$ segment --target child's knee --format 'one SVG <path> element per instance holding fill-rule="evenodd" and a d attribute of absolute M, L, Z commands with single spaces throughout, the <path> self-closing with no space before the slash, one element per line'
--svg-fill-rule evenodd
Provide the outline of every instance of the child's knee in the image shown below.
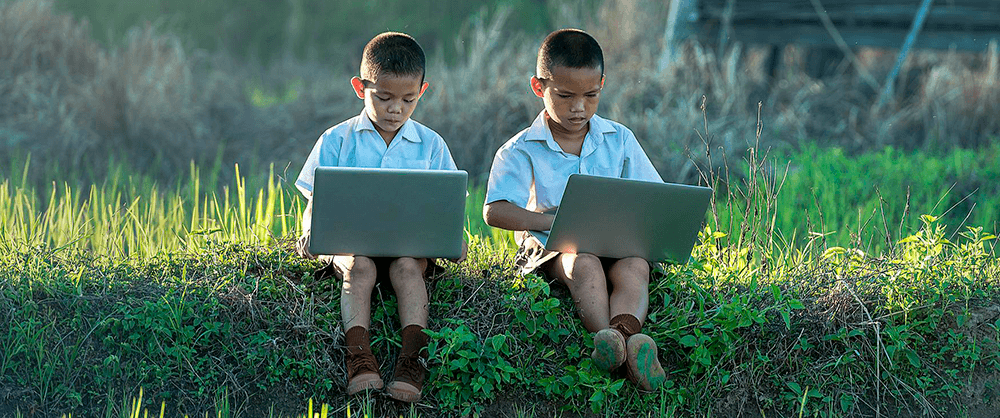
<path fill-rule="evenodd" d="M 633 283 L 648 284 L 650 268 L 649 263 L 644 259 L 637 257 L 632 257 L 619 260 L 613 264 L 610 273 L 612 280 L 616 279 L 627 282 Z"/>
<path fill-rule="evenodd" d="M 580 253 L 573 256 L 572 267 L 572 271 L 576 273 L 586 273 L 593 274 L 604 270 L 601 263 L 600 258 L 592 254 L 586 253 Z"/>
<path fill-rule="evenodd" d="M 557 262 L 561 263 L 562 274 L 558 274 L 555 276 L 565 276 L 565 282 L 568 287 L 579 290 L 584 288 L 603 287 L 603 283 L 606 279 L 600 258 L 591 254 L 585 253 L 571 255 L 562 254 Z"/>
<path fill-rule="evenodd" d="M 426 266 L 426 259 L 417 259 L 409 257 L 401 257 L 394 260 L 390 263 L 390 279 L 395 280 L 399 278 L 410 277 L 421 277 Z"/>
<path fill-rule="evenodd" d="M 344 281 L 358 284 L 365 283 L 373 286 L 377 277 L 376 265 L 372 259 L 362 256 L 335 256 L 334 262 L 342 273 Z"/>

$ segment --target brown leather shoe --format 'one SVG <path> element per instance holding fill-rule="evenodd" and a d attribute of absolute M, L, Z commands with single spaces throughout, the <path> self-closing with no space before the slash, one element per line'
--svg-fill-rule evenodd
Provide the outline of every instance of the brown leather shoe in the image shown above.
<path fill-rule="evenodd" d="M 384 383 L 379 374 L 379 367 L 370 347 L 368 330 L 360 326 L 356 326 L 348 330 L 345 336 L 346 351 L 345 355 L 348 377 L 347 393 L 349 396 L 365 390 L 376 390 L 384 388 Z"/>
<path fill-rule="evenodd" d="M 594 349 L 591 355 L 594 365 L 601 370 L 612 371 L 621 366 L 626 361 L 626 340 L 623 334 L 619 330 L 612 328 L 607 328 L 599 331 L 595 334 L 593 339 Z"/>
<path fill-rule="evenodd" d="M 387 391 L 390 397 L 399 401 L 411 403 L 416 402 L 421 398 L 422 388 L 427 368 L 426 369 L 427 356 L 426 347 L 429 339 L 428 335 L 423 332 L 423 328 L 418 325 L 412 324 L 405 327 L 401 332 L 402 340 L 400 354 L 396 364 L 394 379 L 387 385 Z"/>
<path fill-rule="evenodd" d="M 657 348 L 655 343 L 652 338 L 645 334 L 639 333 L 628 338 L 626 343 L 627 349 L 626 361 L 627 367 L 627 378 L 644 391 L 653 391 L 659 388 L 665 380 L 666 374 L 661 366 L 657 356 Z"/>

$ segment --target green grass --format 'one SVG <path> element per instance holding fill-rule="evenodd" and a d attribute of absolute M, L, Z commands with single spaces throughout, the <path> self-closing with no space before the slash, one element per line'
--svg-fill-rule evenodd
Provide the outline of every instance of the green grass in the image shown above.
<path fill-rule="evenodd" d="M 742 224 L 745 217 L 766 213 L 772 217 L 776 240 L 801 245 L 820 236 L 824 245 L 849 246 L 877 254 L 889 250 L 897 240 L 922 227 L 919 214 L 939 214 L 951 239 L 970 225 L 983 227 L 990 232 L 1000 230 L 1000 184 L 990 179 L 1000 178 L 1000 165 L 996 165 L 995 156 L 1000 154 L 1000 146 L 995 144 L 984 150 L 952 149 L 938 154 L 899 151 L 891 147 L 850 156 L 839 148 L 825 148 L 806 142 L 795 152 L 772 152 L 756 155 L 759 175 L 755 178 L 744 176 L 721 179 L 722 189 L 727 182 L 733 184 L 731 205 L 719 205 L 719 216 L 734 219 L 729 228 Z M 746 201 L 758 204 L 747 212 Z M 747 182 L 755 182 L 757 189 L 747 188 Z M 759 199 L 748 199 L 754 192 Z"/>
<path fill-rule="evenodd" d="M 239 167 L 234 168 L 238 178 L 232 187 L 224 186 L 218 191 L 203 191 L 200 170 L 192 164 L 187 182 L 181 183 L 171 190 L 163 191 L 149 178 L 125 173 L 122 165 L 113 165 L 108 182 L 81 190 L 69 186 L 69 181 L 53 182 L 52 186 L 41 192 L 27 184 L 26 176 L 31 160 L 23 166 L 24 175 L 0 181 L 0 213 L 4 214 L 0 226 L 0 235 L 10 238 L 0 246 L 46 246 L 87 250 L 100 255 L 147 258 L 162 254 L 197 248 L 210 241 L 240 242 L 254 244 L 269 244 L 297 233 L 304 202 L 296 190 L 278 181 L 273 172 L 255 179 L 259 186 L 248 188 L 246 178 L 240 176 Z"/>
<path fill-rule="evenodd" d="M 975 173 L 986 180 L 995 169 L 976 154 L 957 151 L 938 157 L 884 151 L 847 161 L 835 150 L 808 148 L 791 161 L 813 161 L 789 172 L 782 188 L 766 186 L 770 167 L 751 157 L 744 177 L 721 194 L 687 266 L 659 266 L 650 290 L 650 315 L 644 329 L 658 342 L 670 380 L 657 394 L 643 395 L 622 379 L 592 370 L 589 357 L 591 343 L 564 288 L 512 273 L 512 237 L 481 224 L 483 189 L 473 188 L 467 207 L 470 255 L 463 265 L 444 263 L 448 272 L 430 283 L 431 316 L 430 371 L 426 400 L 414 411 L 376 397 L 351 407 L 374 416 L 450 416 L 458 412 L 484 416 L 599 412 L 611 416 L 728 416 L 740 410 L 808 416 L 892 415 L 929 408 L 945 414 L 970 414 L 977 401 L 955 407 L 950 401 L 971 385 L 991 386 L 1000 372 L 1000 310 L 997 306 L 1000 272 L 992 229 L 957 227 L 956 216 L 907 216 L 883 250 L 873 250 L 880 240 L 842 239 L 786 213 L 797 207 L 815 218 L 799 194 L 815 190 L 828 226 L 836 219 L 851 220 L 855 208 L 873 209 L 865 194 L 876 182 L 848 175 L 873 166 L 896 167 L 884 180 L 911 183 L 911 214 L 938 213 L 918 199 L 940 198 L 952 180 L 933 180 L 933 173 Z M 122 403 L 145 388 L 144 409 L 197 416 L 224 408 L 227 416 L 300 415 L 311 397 L 331 406 L 331 415 L 344 415 L 352 399 L 344 397 L 338 284 L 318 263 L 296 257 L 291 249 L 303 203 L 291 186 L 266 173 L 219 188 L 192 166 L 188 179 L 164 192 L 151 181 L 120 168 L 108 182 L 79 192 L 69 181 L 40 190 L 25 184 L 23 167 L 13 167 L 0 186 L 0 322 L 12 325 L 0 331 L 0 389 L 14 393 L 0 407 L 54 414 L 121 416 L 127 409 Z M 382 289 L 372 315 L 373 348 L 387 377 L 398 346 L 396 303 L 389 289 Z M 984 182 L 970 224 L 995 196 Z M 897 186 L 879 186 L 887 208 L 899 204 Z M 884 236 L 875 221 L 861 227 L 862 236 Z M 814 186 L 821 179 L 840 188 Z"/>

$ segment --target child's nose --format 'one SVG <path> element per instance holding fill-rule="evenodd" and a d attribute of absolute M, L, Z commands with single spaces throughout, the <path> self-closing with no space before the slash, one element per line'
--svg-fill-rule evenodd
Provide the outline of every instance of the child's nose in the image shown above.
<path fill-rule="evenodd" d="M 583 112 L 585 107 L 584 104 L 584 100 L 580 99 L 576 99 L 571 102 L 571 105 L 570 110 L 574 112 Z"/>
<path fill-rule="evenodd" d="M 396 101 L 392 101 L 389 105 L 387 110 L 391 113 L 401 113 L 402 109 L 402 105 L 400 102 Z"/>

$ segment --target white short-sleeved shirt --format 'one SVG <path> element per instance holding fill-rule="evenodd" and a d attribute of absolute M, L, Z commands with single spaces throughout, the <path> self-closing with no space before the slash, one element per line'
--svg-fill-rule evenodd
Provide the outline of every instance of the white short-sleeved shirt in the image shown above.
<path fill-rule="evenodd" d="M 561 201 L 569 176 L 573 173 L 661 182 L 661 178 L 631 131 L 622 124 L 601 118 L 595 114 L 590 120 L 589 130 L 583 142 L 580 157 L 566 152 L 555 142 L 546 120 L 544 109 L 529 127 L 508 140 L 496 153 L 489 176 L 486 203 L 504 200 L 531 211 L 544 212 L 557 207 Z"/>
<path fill-rule="evenodd" d="M 366 114 L 361 114 L 330 128 L 320 136 L 306 160 L 295 184 L 305 197 L 311 199 L 313 188 L 315 167 L 324 166 L 411 169 L 432 169 L 453 170 L 457 169 L 449 149 L 441 136 L 429 128 L 411 119 L 407 120 L 388 146 L 378 132 Z"/>

